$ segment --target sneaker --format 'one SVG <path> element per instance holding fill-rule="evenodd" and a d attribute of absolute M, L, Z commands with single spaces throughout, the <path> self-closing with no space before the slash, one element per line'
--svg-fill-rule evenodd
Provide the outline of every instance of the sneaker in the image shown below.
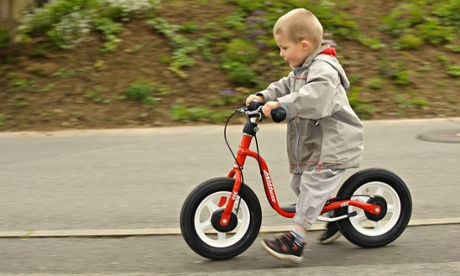
<path fill-rule="evenodd" d="M 269 253 L 275 257 L 282 260 L 286 260 L 294 263 L 298 263 L 303 260 L 303 256 L 302 256 L 304 244 L 301 247 L 294 242 L 294 238 L 290 232 L 286 234 L 272 239 L 265 239 L 261 241 L 261 246 Z"/>
<path fill-rule="evenodd" d="M 337 223 L 333 222 L 329 222 L 327 225 L 327 229 L 325 233 L 319 237 L 319 243 L 322 244 L 327 244 L 332 242 L 341 236 L 341 234 L 338 228 Z"/>

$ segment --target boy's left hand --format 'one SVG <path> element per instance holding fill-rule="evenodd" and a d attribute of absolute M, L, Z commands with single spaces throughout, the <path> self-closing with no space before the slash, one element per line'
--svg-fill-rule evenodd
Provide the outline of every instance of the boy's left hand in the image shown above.
<path fill-rule="evenodd" d="M 280 103 L 277 101 L 270 101 L 266 102 L 262 109 L 263 114 L 267 117 L 270 118 L 271 118 L 271 111 L 276 108 L 280 106 Z"/>

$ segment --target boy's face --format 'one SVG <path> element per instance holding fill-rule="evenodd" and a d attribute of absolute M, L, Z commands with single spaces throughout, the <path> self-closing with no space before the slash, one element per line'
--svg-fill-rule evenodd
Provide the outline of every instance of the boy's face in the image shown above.
<path fill-rule="evenodd" d="M 301 66 L 311 53 L 311 49 L 310 44 L 307 40 L 303 40 L 299 42 L 295 42 L 290 39 L 282 33 L 273 35 L 277 44 L 280 49 L 280 56 L 284 58 L 284 60 L 288 62 L 291 67 L 296 67 Z"/>

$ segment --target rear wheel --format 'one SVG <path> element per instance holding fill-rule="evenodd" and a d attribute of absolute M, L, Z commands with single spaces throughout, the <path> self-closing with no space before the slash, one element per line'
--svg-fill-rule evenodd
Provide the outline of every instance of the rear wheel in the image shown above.
<path fill-rule="evenodd" d="M 258 199 L 252 190 L 246 185 L 242 183 L 234 205 L 234 208 L 228 226 L 221 226 L 219 223 L 221 216 L 231 194 L 235 180 L 232 178 L 217 178 L 204 182 L 192 191 L 185 201 L 181 210 L 180 223 L 182 235 L 189 247 L 203 257 L 215 260 L 220 260 L 232 258 L 244 252 L 255 240 L 260 230 L 262 215 L 260 204 Z"/>
<path fill-rule="evenodd" d="M 335 211 L 335 216 L 340 216 L 354 212 L 358 213 L 356 215 L 337 222 L 340 230 L 344 237 L 357 246 L 368 248 L 385 246 L 398 238 L 404 231 L 411 217 L 412 205 L 410 192 L 404 182 L 395 174 L 387 170 L 379 169 L 367 169 L 356 173 L 349 178 L 342 186 L 337 194 L 337 198 L 347 198 L 375 204 L 381 207 L 382 212 L 378 215 L 374 215 L 354 206 L 350 206 L 339 209 Z"/>

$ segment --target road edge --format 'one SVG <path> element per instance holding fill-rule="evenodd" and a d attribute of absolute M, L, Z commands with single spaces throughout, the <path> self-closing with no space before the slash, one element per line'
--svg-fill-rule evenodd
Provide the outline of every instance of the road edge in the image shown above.
<path fill-rule="evenodd" d="M 176 235 L 181 235 L 180 228 L 160 228 L 158 229 L 101 229 L 67 230 L 47 230 L 11 231 L 0 231 L 0 239 L 11 238 L 66 238 L 107 237 L 121 237 L 144 236 Z M 456 218 L 421 219 L 410 221 L 408 227 L 440 225 L 460 224 L 460 217 Z M 262 234 L 266 234 L 284 232 L 291 230 L 292 226 L 288 225 L 282 226 L 262 226 L 259 233 Z M 314 225 L 311 231 L 321 231 L 325 229 L 323 224 Z"/>

